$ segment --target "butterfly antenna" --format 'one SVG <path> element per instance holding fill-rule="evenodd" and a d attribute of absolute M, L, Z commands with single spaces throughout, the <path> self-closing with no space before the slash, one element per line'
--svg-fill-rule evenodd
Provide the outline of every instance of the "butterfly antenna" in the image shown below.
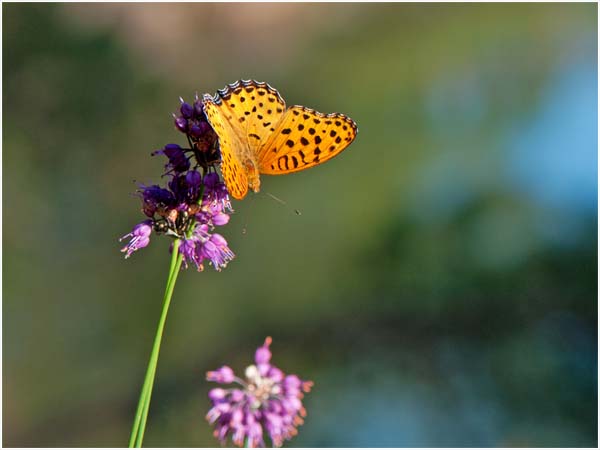
<path fill-rule="evenodd" d="M 265 194 L 277 202 L 283 205 L 283 206 L 287 206 L 287 202 L 277 197 L 269 192 L 265 192 Z M 297 209 L 294 209 L 295 214 L 300 215 L 301 215 L 301 211 Z"/>
<path fill-rule="evenodd" d="M 242 235 L 246 235 L 247 234 L 248 222 L 246 220 L 245 211 L 242 217 L 241 215 L 240 217 L 242 221 L 242 226 L 241 233 Z M 254 200 L 253 196 L 249 196 L 248 201 L 250 203 L 252 203 Z"/>
<path fill-rule="evenodd" d="M 287 203 L 283 200 L 268 192 L 265 192 L 266 196 L 267 195 L 276 201 L 282 204 L 283 205 L 287 205 Z"/>

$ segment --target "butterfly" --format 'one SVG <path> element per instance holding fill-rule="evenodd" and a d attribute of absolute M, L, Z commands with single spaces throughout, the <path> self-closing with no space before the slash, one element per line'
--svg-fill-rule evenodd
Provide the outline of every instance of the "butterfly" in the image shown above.
<path fill-rule="evenodd" d="M 339 154 L 356 138 L 357 127 L 354 121 L 343 114 L 335 113 L 327 115 L 302 106 L 294 106 L 287 108 L 279 92 L 266 83 L 252 80 L 241 80 L 228 85 L 214 96 L 206 93 L 203 98 L 204 110 L 208 120 L 218 137 L 221 154 L 221 171 L 230 195 L 237 199 L 244 199 L 250 187 L 255 193 L 260 190 L 260 174 L 279 175 L 296 172 L 321 164 Z"/>

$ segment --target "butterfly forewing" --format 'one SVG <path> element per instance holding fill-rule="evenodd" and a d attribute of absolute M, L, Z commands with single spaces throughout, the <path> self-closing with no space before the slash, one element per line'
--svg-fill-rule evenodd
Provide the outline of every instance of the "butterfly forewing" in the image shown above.
<path fill-rule="evenodd" d="M 266 83 L 262 83 L 251 80 L 247 81 L 242 80 L 227 86 L 217 94 L 219 101 L 217 105 L 223 112 L 223 114 L 230 123 L 232 128 L 239 136 L 242 141 L 247 141 L 249 147 L 252 151 L 254 159 L 260 146 L 273 133 L 285 110 L 285 103 L 277 91 Z"/>
<path fill-rule="evenodd" d="M 354 140 L 357 130 L 356 125 L 353 120 L 342 114 L 335 113 L 326 115 L 302 106 L 294 106 L 287 110 L 275 131 L 259 150 L 258 160 L 260 173 L 274 175 L 291 173 L 306 169 L 322 163 L 336 156 Z"/>

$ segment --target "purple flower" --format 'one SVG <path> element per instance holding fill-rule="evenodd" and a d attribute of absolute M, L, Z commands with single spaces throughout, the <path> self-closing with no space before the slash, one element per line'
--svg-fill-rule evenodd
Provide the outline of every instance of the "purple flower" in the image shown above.
<path fill-rule="evenodd" d="M 152 231 L 152 220 L 147 220 L 136 225 L 131 232 L 125 235 L 119 239 L 121 241 L 127 238 L 132 238 L 127 245 L 120 250 L 126 253 L 125 258 L 130 257 L 132 253 L 148 245 L 150 240 L 150 235 Z"/>
<path fill-rule="evenodd" d="M 189 104 L 184 101 L 183 98 L 180 97 L 181 104 L 180 111 L 183 117 L 187 119 L 189 119 L 193 117 L 195 111 L 193 107 Z"/>
<path fill-rule="evenodd" d="M 147 246 L 153 229 L 157 234 L 165 234 L 180 240 L 179 251 L 183 258 L 183 267 L 194 266 L 200 271 L 204 269 L 204 262 L 208 261 L 217 271 L 223 269 L 235 255 L 222 235 L 214 232 L 214 228 L 226 225 L 230 219 L 229 214 L 232 210 L 226 186 L 219 178 L 214 165 L 219 164 L 216 136 L 205 115 L 203 102 L 196 96 L 193 106 L 182 99 L 178 115 L 174 115 L 175 123 L 178 130 L 186 134 L 192 148 L 184 148 L 177 144 L 168 144 L 151 155 L 164 155 L 167 159 L 165 175 L 170 177 L 166 186 L 139 184 L 138 196 L 142 199 L 142 211 L 149 219 L 136 226 L 133 231 L 120 239 L 131 238 L 130 242 L 121 250 L 126 253 L 126 258 L 139 249 Z"/>
<path fill-rule="evenodd" d="M 208 173 L 204 179 L 204 184 L 205 188 L 204 191 L 203 202 L 213 205 L 219 209 L 219 211 L 231 211 L 232 209 L 226 185 L 221 181 L 216 173 Z"/>
<path fill-rule="evenodd" d="M 203 257 L 209 260 L 215 269 L 219 271 L 227 266 L 227 264 L 235 255 L 229 248 L 226 240 L 219 234 L 216 233 L 211 235 L 203 244 L 199 252 Z"/>
<path fill-rule="evenodd" d="M 211 371 L 207 372 L 207 380 L 212 381 L 223 384 L 229 384 L 233 382 L 235 378 L 234 372 L 229 366 L 223 366 L 215 371 Z"/>
<path fill-rule="evenodd" d="M 219 160 L 218 153 L 216 146 L 217 138 L 216 134 L 210 125 L 204 111 L 204 106 L 202 101 L 196 94 L 195 103 L 191 105 L 180 98 L 181 104 L 179 110 L 180 115 L 173 114 L 176 129 L 186 135 L 200 153 L 205 153 L 203 162 Z"/>
<path fill-rule="evenodd" d="M 152 156 L 159 154 L 164 154 L 170 160 L 165 166 L 166 171 L 167 169 L 167 174 L 172 172 L 179 173 L 184 172 L 189 169 L 190 165 L 189 159 L 188 159 L 183 148 L 176 144 L 167 144 L 165 147 L 152 153 Z"/>
<path fill-rule="evenodd" d="M 228 263 L 235 255 L 228 246 L 227 241 L 220 234 L 214 233 L 210 233 L 210 225 L 214 226 L 212 219 L 208 218 L 203 221 L 198 221 L 190 237 L 184 238 L 179 250 L 184 259 L 185 266 L 192 264 L 196 266 L 198 271 L 204 270 L 204 260 L 209 260 L 210 264 L 218 271 L 226 267 Z M 197 214 L 196 217 L 210 217 L 211 216 Z M 219 214 L 218 217 L 222 216 L 224 214 Z"/>
<path fill-rule="evenodd" d="M 306 413 L 302 403 L 303 394 L 309 392 L 313 384 L 309 381 L 303 381 L 295 375 L 285 375 L 283 371 L 271 364 L 271 356 L 270 345 L 273 339 L 266 337 L 264 344 L 255 352 L 255 364 L 248 366 L 245 371 L 245 380 L 236 377 L 231 368 L 224 366 L 216 371 L 207 372 L 207 380 L 223 384 L 236 383 L 242 387 L 214 388 L 210 390 L 208 396 L 212 406 L 205 418 L 215 427 L 214 436 L 224 445 L 229 435 L 236 446 L 265 447 L 265 432 L 273 445 L 278 447 L 297 434 L 297 427 L 302 424 Z"/>
<path fill-rule="evenodd" d="M 175 200 L 175 204 L 181 209 L 181 205 L 184 204 L 190 205 L 199 203 L 200 198 L 199 198 L 201 183 L 201 174 L 195 170 L 191 170 L 187 172 L 173 175 L 171 180 L 168 184 L 169 189 L 173 194 Z"/>
<path fill-rule="evenodd" d="M 141 184 L 139 193 L 142 200 L 142 210 L 146 216 L 152 218 L 159 211 L 167 209 L 172 205 L 175 199 L 172 192 L 157 185 L 146 186 Z"/>
<path fill-rule="evenodd" d="M 201 117 L 204 113 L 204 106 L 203 102 L 199 97 L 197 93 L 196 92 L 194 106 L 195 113 L 197 117 Z"/>
<path fill-rule="evenodd" d="M 182 132 L 185 133 L 187 132 L 188 124 L 187 120 L 183 117 L 179 117 L 173 114 L 174 118 L 174 122 L 177 129 Z"/>

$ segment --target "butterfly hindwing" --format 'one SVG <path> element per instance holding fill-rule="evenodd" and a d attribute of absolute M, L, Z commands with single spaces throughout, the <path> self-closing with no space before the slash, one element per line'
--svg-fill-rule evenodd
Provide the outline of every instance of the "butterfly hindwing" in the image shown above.
<path fill-rule="evenodd" d="M 246 194 L 248 190 L 248 181 L 246 173 L 239 158 L 239 151 L 235 149 L 247 144 L 242 143 L 234 131 L 224 115 L 223 110 L 213 100 L 210 96 L 204 98 L 204 110 L 211 125 L 217 134 L 219 141 L 221 156 L 221 171 L 229 193 L 236 199 L 242 199 Z"/>
<path fill-rule="evenodd" d="M 226 142 L 221 145 L 222 162 L 221 163 L 221 171 L 229 193 L 233 198 L 240 200 L 244 198 L 248 191 L 248 179 L 243 166 L 230 150 L 223 151 L 224 146 L 226 148 L 230 145 Z"/>
<path fill-rule="evenodd" d="M 336 156 L 350 144 L 356 136 L 357 130 L 355 122 L 347 116 L 337 113 L 326 115 L 302 106 L 293 106 L 286 111 L 277 128 L 259 150 L 258 161 L 260 173 L 272 175 L 285 174 L 300 171 L 322 163 Z"/>

